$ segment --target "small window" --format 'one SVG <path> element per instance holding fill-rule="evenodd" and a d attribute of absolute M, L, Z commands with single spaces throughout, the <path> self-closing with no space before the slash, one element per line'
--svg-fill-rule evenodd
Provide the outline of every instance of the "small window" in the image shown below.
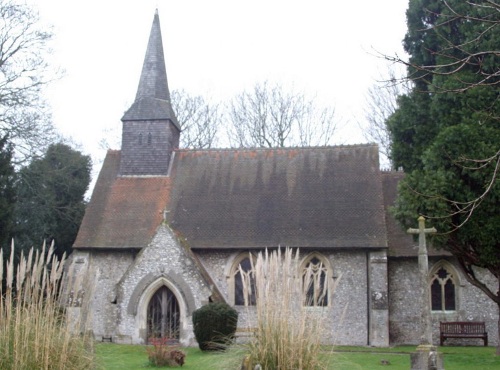
<path fill-rule="evenodd" d="M 152 144 L 152 136 L 151 132 L 148 133 L 147 144 L 150 145 Z"/>
<path fill-rule="evenodd" d="M 440 265 L 432 275 L 430 284 L 431 296 L 431 305 L 432 311 L 456 311 L 456 286 L 455 279 L 452 272 L 443 265 Z"/>
<path fill-rule="evenodd" d="M 329 272 L 328 264 L 315 255 L 305 261 L 307 261 L 302 269 L 304 298 L 304 305 L 309 306 L 329 306 L 329 294 L 330 286 L 328 276 L 330 275 Z"/>
<path fill-rule="evenodd" d="M 256 294 L 255 277 L 251 262 L 249 257 L 247 257 L 242 259 L 236 267 L 234 273 L 234 304 L 237 305 L 252 306 L 256 304 Z"/>
<path fill-rule="evenodd" d="M 139 141 L 138 139 L 139 145 L 141 145 L 143 144 L 143 135 L 141 132 L 139 135 Z"/>

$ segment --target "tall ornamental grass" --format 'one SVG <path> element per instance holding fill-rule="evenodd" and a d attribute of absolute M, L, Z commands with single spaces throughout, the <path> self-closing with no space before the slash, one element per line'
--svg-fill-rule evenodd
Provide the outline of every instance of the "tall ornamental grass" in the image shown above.
<path fill-rule="evenodd" d="M 9 261 L 4 261 L 2 249 L 0 254 L 0 369 L 90 369 L 94 368 L 92 345 L 91 339 L 81 335 L 74 335 L 67 322 L 64 311 L 59 303 L 62 284 L 63 268 L 65 259 L 58 260 L 54 254 L 53 244 L 47 251 L 45 245 L 39 250 L 31 249 L 26 257 L 22 251 L 18 263 L 14 262 L 14 245 L 12 245 Z"/>
<path fill-rule="evenodd" d="M 321 355 L 321 341 L 324 331 L 321 324 L 322 312 L 323 308 L 319 307 L 311 308 L 304 304 L 310 282 L 304 281 L 303 276 L 308 274 L 299 271 L 299 252 L 286 248 L 283 254 L 280 249 L 271 252 L 259 253 L 254 266 L 255 286 L 248 275 L 244 278 L 244 285 L 245 294 L 252 294 L 251 290 L 255 288 L 257 321 L 253 338 L 248 344 L 249 355 L 246 360 L 253 366 L 260 364 L 263 369 L 274 370 L 305 370 L 326 369 L 325 356 Z"/>

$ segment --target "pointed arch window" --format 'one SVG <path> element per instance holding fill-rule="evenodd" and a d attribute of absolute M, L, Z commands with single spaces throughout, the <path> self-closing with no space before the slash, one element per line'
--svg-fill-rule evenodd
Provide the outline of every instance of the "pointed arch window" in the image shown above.
<path fill-rule="evenodd" d="M 327 260 L 320 255 L 314 254 L 305 260 L 302 265 L 303 297 L 305 307 L 306 306 L 315 306 L 324 307 L 329 305 L 330 301 L 330 295 L 332 287 L 331 279 L 332 273 L 330 266 Z"/>
<path fill-rule="evenodd" d="M 446 264 L 441 263 L 432 270 L 430 279 L 431 307 L 432 311 L 456 311 L 456 292 L 457 282 L 455 270 Z"/>
<path fill-rule="evenodd" d="M 152 338 L 165 338 L 171 340 L 178 340 L 180 336 L 180 308 L 177 300 L 172 291 L 165 286 L 161 286 L 152 297 L 148 305 L 147 314 L 148 340 Z"/>
<path fill-rule="evenodd" d="M 143 144 L 143 135 L 141 132 L 139 135 L 139 141 L 138 139 L 139 145 L 141 145 Z"/>
<path fill-rule="evenodd" d="M 250 259 L 250 255 L 248 253 L 244 253 L 236 257 L 232 265 L 228 282 L 229 291 L 228 291 L 230 302 L 235 305 L 244 306 L 254 306 L 256 303 L 256 295 L 255 276 L 252 263 Z"/>
<path fill-rule="evenodd" d="M 147 144 L 150 145 L 152 144 L 152 135 L 150 131 L 148 134 L 147 140 Z"/>

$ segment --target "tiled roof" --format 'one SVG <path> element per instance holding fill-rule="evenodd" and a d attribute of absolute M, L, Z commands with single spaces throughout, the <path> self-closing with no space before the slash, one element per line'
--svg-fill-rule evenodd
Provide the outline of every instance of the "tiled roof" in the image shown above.
<path fill-rule="evenodd" d="M 171 227 L 193 248 L 256 248 L 282 246 L 309 248 L 388 248 L 389 257 L 417 257 L 417 242 L 399 225 L 389 211 L 397 195 L 397 184 L 405 175 L 401 172 L 379 172 L 375 145 L 323 148 L 230 150 L 179 150 L 175 152 L 171 177 L 121 177 L 117 175 L 120 159 L 120 151 L 109 151 L 98 179 L 75 243 L 75 248 L 128 248 L 139 249 L 148 244 L 164 217 L 164 212 Z M 445 252 L 429 249 L 429 256 L 449 255 Z"/>
<path fill-rule="evenodd" d="M 120 159 L 120 151 L 110 151 L 106 158 L 75 244 L 75 248 L 141 248 L 149 242 L 162 221 L 165 210 L 169 224 L 193 248 L 258 248 L 282 245 L 305 248 L 383 248 L 387 246 L 382 188 L 376 146 L 363 145 L 342 147 L 286 149 L 222 150 L 179 150 L 175 152 L 171 177 L 118 177 L 117 173 Z"/>
<path fill-rule="evenodd" d="M 74 246 L 76 248 L 141 248 L 149 243 L 163 219 L 163 212 L 167 204 L 170 185 L 170 179 L 166 177 L 117 177 L 120 158 L 120 151 L 109 151 L 105 160 L 88 206 Z"/>
<path fill-rule="evenodd" d="M 375 145 L 290 149 L 220 150 L 176 150 L 172 174 L 172 193 L 167 212 L 167 219 L 173 229 L 177 230 L 192 248 L 256 248 L 282 246 L 309 248 L 383 248 L 387 246 L 383 200 L 377 149 Z"/>
<path fill-rule="evenodd" d="M 382 172 L 382 180 L 386 212 L 388 243 L 389 250 L 388 253 L 389 257 L 413 257 L 418 256 L 418 241 L 415 236 L 408 234 L 404 228 L 397 221 L 392 214 L 390 208 L 394 205 L 397 195 L 397 189 L 398 183 L 404 178 L 404 173 L 399 171 L 395 172 Z M 450 254 L 445 251 L 432 248 L 431 244 L 427 243 L 429 256 L 447 256 Z M 415 215 L 415 227 L 418 227 L 417 221 L 418 215 Z"/>

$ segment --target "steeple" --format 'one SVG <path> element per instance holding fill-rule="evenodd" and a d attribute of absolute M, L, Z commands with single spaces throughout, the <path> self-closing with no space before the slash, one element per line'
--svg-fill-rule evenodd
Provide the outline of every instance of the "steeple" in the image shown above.
<path fill-rule="evenodd" d="M 167 79 L 159 17 L 157 9 L 154 17 L 138 88 L 134 103 L 125 113 L 121 120 L 123 124 L 120 175 L 167 175 L 171 154 L 174 149 L 178 148 L 180 128 L 171 105 L 170 96 Z"/>
<path fill-rule="evenodd" d="M 164 56 L 158 9 L 155 13 L 143 66 L 135 101 L 129 109 L 123 116 L 122 121 L 135 120 L 160 119 L 169 119 L 180 131 L 180 128 L 171 105 Z"/>

